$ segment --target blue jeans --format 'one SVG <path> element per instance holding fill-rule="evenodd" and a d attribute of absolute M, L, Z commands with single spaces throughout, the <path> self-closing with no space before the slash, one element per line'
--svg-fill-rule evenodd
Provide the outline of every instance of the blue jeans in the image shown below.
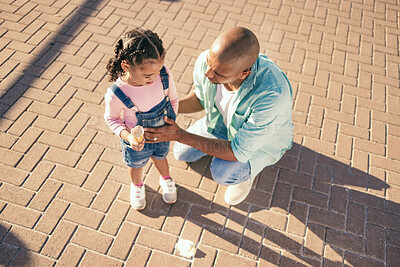
<path fill-rule="evenodd" d="M 234 185 L 245 181 L 251 178 L 250 173 L 250 165 L 248 161 L 244 163 L 237 161 L 228 161 L 213 157 L 210 168 L 213 180 L 222 185 Z M 192 147 L 176 142 L 174 148 L 174 155 L 177 160 L 189 162 L 193 162 L 198 160 L 202 157 L 208 155 Z M 207 132 L 207 128 L 205 124 L 205 117 L 189 127 L 187 131 L 194 134 L 209 138 L 220 139 L 227 140 L 226 128 L 222 127 L 216 130 L 211 134 Z"/>

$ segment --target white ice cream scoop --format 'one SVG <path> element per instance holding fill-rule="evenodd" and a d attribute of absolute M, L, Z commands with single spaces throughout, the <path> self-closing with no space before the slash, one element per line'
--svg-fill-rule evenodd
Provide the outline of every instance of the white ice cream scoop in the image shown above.
<path fill-rule="evenodd" d="M 182 256 L 188 258 L 193 258 L 196 252 L 196 248 L 195 245 L 192 241 L 183 239 L 179 239 L 175 246 L 176 251 Z"/>

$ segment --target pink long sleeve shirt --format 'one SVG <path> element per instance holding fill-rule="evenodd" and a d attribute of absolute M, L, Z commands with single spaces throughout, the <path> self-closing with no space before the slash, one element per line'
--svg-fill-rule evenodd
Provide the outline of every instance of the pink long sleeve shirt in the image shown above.
<path fill-rule="evenodd" d="M 112 91 L 109 87 L 105 95 L 105 110 L 104 119 L 109 128 L 119 137 L 122 130 L 126 129 L 129 131 L 137 125 L 136 108 L 130 109 L 127 108 Z M 151 85 L 137 86 L 133 86 L 123 82 L 120 78 L 115 82 L 121 89 L 132 101 L 137 108 L 142 112 L 146 112 L 150 110 L 164 99 L 165 97 L 161 80 L 160 75 L 158 75 L 155 81 Z M 172 107 L 176 114 L 178 110 L 178 97 L 175 84 L 170 70 L 166 68 L 169 78 L 169 88 L 168 93 Z"/>

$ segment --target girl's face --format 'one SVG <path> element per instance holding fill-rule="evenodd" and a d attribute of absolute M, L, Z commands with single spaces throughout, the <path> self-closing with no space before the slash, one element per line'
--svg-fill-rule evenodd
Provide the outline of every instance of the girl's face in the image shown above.
<path fill-rule="evenodd" d="M 162 68 L 164 64 L 164 57 L 157 60 L 155 59 L 147 59 L 143 61 L 141 65 L 135 66 L 131 65 L 126 61 L 124 61 L 120 64 L 125 72 L 125 74 L 122 78 L 123 81 L 131 85 L 136 86 L 143 86 L 152 84 L 155 80 L 157 76 Z"/>

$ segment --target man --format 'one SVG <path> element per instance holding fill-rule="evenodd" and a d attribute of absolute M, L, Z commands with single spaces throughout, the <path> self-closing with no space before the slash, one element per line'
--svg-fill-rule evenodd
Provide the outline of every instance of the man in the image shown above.
<path fill-rule="evenodd" d="M 205 110 L 206 116 L 184 131 L 172 120 L 165 118 L 167 124 L 163 127 L 146 129 L 145 137 L 151 142 L 172 141 L 177 141 L 174 150 L 175 157 L 179 160 L 190 162 L 195 161 L 206 155 L 213 156 L 211 167 L 212 178 L 219 184 L 228 185 L 225 195 L 225 202 L 231 205 L 239 204 L 246 198 L 250 191 L 255 177 L 265 167 L 275 164 L 292 144 L 294 127 L 291 119 L 292 103 L 292 90 L 289 82 L 282 70 L 264 55 L 259 54 L 260 49 L 258 40 L 254 33 L 244 27 L 237 27 L 226 31 L 217 37 L 210 49 L 201 53 L 196 62 L 193 75 L 195 90 L 180 100 L 178 113 L 191 113 Z"/>

